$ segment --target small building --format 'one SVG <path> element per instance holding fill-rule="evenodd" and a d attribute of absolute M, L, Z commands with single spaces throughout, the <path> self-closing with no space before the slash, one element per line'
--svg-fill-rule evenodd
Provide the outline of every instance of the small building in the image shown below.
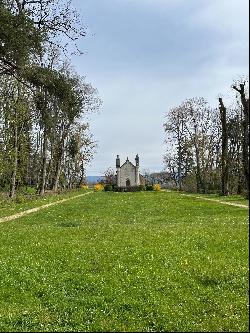
<path fill-rule="evenodd" d="M 135 165 L 128 160 L 128 157 L 124 164 L 120 165 L 120 160 L 119 155 L 117 155 L 116 162 L 116 182 L 118 187 L 132 187 L 136 186 L 145 185 L 144 177 L 139 173 L 139 158 L 138 153 L 135 158 Z"/>

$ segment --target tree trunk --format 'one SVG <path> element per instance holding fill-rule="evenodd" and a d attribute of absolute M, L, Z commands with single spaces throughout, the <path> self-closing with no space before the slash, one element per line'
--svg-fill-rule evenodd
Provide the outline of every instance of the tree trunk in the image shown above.
<path fill-rule="evenodd" d="M 200 154 L 198 138 L 198 133 L 197 126 L 195 118 L 192 119 L 194 126 L 194 135 L 193 140 L 192 137 L 193 136 L 190 136 L 191 138 L 193 141 L 195 149 L 196 170 L 196 178 L 197 192 L 200 193 L 202 192 L 203 186 L 201 171 L 200 160 Z"/>
<path fill-rule="evenodd" d="M 69 126 L 71 125 L 68 125 L 65 130 L 60 141 L 59 145 L 57 149 L 58 150 L 57 155 L 56 165 L 55 176 L 53 180 L 53 186 L 52 184 L 53 191 L 57 191 L 58 190 L 59 180 L 61 174 L 61 170 L 62 160 L 64 154 L 65 140 L 68 134 Z"/>
<path fill-rule="evenodd" d="M 59 180 L 61 173 L 61 161 L 62 153 L 61 155 L 60 153 L 61 157 L 58 158 L 56 165 L 56 169 L 55 178 L 53 180 L 53 188 L 52 186 L 53 191 L 57 191 L 58 190 Z"/>
<path fill-rule="evenodd" d="M 228 158 L 228 133 L 227 126 L 226 113 L 226 109 L 222 100 L 222 98 L 219 98 L 219 106 L 220 114 L 222 129 L 222 147 L 221 166 L 222 164 L 221 171 L 221 194 L 226 197 L 229 193 L 228 186 L 229 177 Z"/>
<path fill-rule="evenodd" d="M 53 160 L 52 162 L 52 156 L 49 161 L 49 163 L 47 159 L 48 164 L 46 172 L 46 175 L 45 188 L 50 188 L 51 182 L 52 184 L 51 179 L 51 174 L 52 164 Z"/>
<path fill-rule="evenodd" d="M 15 194 L 16 186 L 17 165 L 18 165 L 18 139 L 17 126 L 15 123 L 14 130 L 14 157 L 12 175 L 11 174 L 10 190 L 9 197 L 12 198 L 14 198 Z"/>
<path fill-rule="evenodd" d="M 199 193 L 203 192 L 201 191 L 203 187 L 201 172 L 200 161 L 200 155 L 197 134 L 197 128 L 195 124 L 194 129 L 195 127 L 195 133 L 194 142 L 195 148 L 196 166 L 196 173 L 197 191 Z"/>
<path fill-rule="evenodd" d="M 182 188 L 182 182 L 181 171 L 182 157 L 181 140 L 179 128 L 178 129 L 178 188 L 181 192 Z"/>
<path fill-rule="evenodd" d="M 43 145 L 42 152 L 42 163 L 41 180 L 40 186 L 39 190 L 39 193 L 41 196 L 44 195 L 45 191 L 46 180 L 47 158 L 47 130 L 45 126 L 44 131 Z"/>
<path fill-rule="evenodd" d="M 17 90 L 17 98 L 14 109 L 14 134 L 13 151 L 14 155 L 13 166 L 11 177 L 10 186 L 10 191 L 9 196 L 10 198 L 14 198 L 16 190 L 16 182 L 18 166 L 18 105 L 20 93 L 20 88 L 18 83 Z"/>
<path fill-rule="evenodd" d="M 85 184 L 86 182 L 85 183 L 86 179 L 85 171 L 84 164 L 84 158 L 81 163 L 81 178 L 80 182 L 81 184 Z"/>
<path fill-rule="evenodd" d="M 203 192 L 201 191 L 203 187 L 202 185 L 202 181 L 200 165 L 200 161 L 198 149 L 197 147 L 195 148 L 196 152 L 196 165 L 197 163 L 196 170 L 196 176 L 197 188 L 197 192 L 199 193 Z"/>
<path fill-rule="evenodd" d="M 241 83 L 239 88 L 233 85 L 233 89 L 240 93 L 241 101 L 243 108 L 243 112 L 244 116 L 243 123 L 243 136 L 242 151 L 243 165 L 245 180 L 245 185 L 247 193 L 247 198 L 249 198 L 249 99 L 246 98 L 245 89 L 245 83 Z"/>

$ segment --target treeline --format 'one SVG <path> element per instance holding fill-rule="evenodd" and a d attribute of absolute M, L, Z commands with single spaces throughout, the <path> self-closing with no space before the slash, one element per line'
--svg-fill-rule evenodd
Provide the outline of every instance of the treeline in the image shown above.
<path fill-rule="evenodd" d="M 242 80 L 232 85 L 232 91 L 235 97 L 230 105 L 226 105 L 221 97 L 218 100 L 218 108 L 211 108 L 208 103 L 204 98 L 193 98 L 185 100 L 181 105 L 173 108 L 167 113 L 164 125 L 166 136 L 167 149 L 164 159 L 165 169 L 175 183 L 176 189 L 204 193 L 211 193 L 215 192 L 223 195 L 234 194 L 238 194 L 249 197 L 249 107 L 248 86 L 247 82 Z"/>
<path fill-rule="evenodd" d="M 9 191 L 9 195 L 12 199 L 18 190 L 31 186 L 42 196 L 47 188 L 55 191 L 60 187 L 72 188 L 84 182 L 86 165 L 92 157 L 96 145 L 89 130 L 89 125 L 86 119 L 87 114 L 98 109 L 101 103 L 96 90 L 72 69 L 68 60 L 69 51 L 79 52 L 76 43 L 78 39 L 85 36 L 86 31 L 81 22 L 80 17 L 71 6 L 70 0 L 0 0 L 0 150 L 0 190 Z"/>

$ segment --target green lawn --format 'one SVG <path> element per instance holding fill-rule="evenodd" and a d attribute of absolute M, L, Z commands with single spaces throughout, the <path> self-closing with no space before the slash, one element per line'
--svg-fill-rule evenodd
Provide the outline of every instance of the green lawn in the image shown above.
<path fill-rule="evenodd" d="M 248 214 L 247 209 L 187 197 L 175 192 L 107 193 L 101 192 L 74 199 L 16 220 L 0 224 L 0 328 L 2 332 L 27 331 L 126 331 L 178 331 L 243 332 L 248 331 Z"/>
<path fill-rule="evenodd" d="M 239 195 L 233 195 L 223 196 L 214 194 L 211 194 L 207 195 L 200 195 L 203 197 L 209 198 L 211 199 L 215 199 L 219 201 L 223 201 L 235 203 L 239 204 L 248 205 L 249 203 L 249 201 L 245 198 Z M 199 194 L 194 195 L 196 196 L 200 196 Z"/>
<path fill-rule="evenodd" d="M 31 208 L 37 207 L 63 199 L 68 198 L 87 192 L 86 190 L 81 190 L 72 190 L 65 193 L 61 193 L 53 194 L 48 193 L 42 197 L 38 195 L 30 195 L 29 197 L 22 195 L 17 196 L 16 200 L 12 200 L 8 198 L 7 194 L 3 195 L 0 195 L 0 218 L 22 212 Z"/>

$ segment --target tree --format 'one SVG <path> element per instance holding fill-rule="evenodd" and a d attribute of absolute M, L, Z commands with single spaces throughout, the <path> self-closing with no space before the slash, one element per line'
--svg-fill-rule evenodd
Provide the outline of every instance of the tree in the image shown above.
<path fill-rule="evenodd" d="M 86 29 L 81 22 L 79 14 L 71 7 L 71 1 L 63 0 L 0 0 L 0 72 L 13 75 L 22 81 L 25 74 L 25 70 L 27 66 L 38 57 L 45 51 L 48 45 L 56 45 L 62 49 L 65 53 L 69 47 L 68 42 L 63 46 L 61 39 L 63 37 L 73 42 L 78 52 L 76 41 L 81 37 L 86 36 Z"/>
<path fill-rule="evenodd" d="M 70 133 L 67 139 L 66 149 L 64 159 L 62 165 L 63 173 L 65 176 L 68 188 L 76 187 L 85 182 L 85 172 L 86 164 L 90 162 L 93 156 L 96 146 L 91 133 L 89 133 L 89 129 L 88 124 L 82 124 L 76 123 L 71 129 Z"/>
<path fill-rule="evenodd" d="M 23 177 L 26 173 L 27 166 L 29 159 L 30 136 L 31 126 L 30 94 L 26 87 L 22 85 L 17 81 L 13 79 L 7 79 L 0 76 L 0 101 L 1 99 L 0 108 L 0 123 L 2 123 L 2 140 L 3 146 L 2 152 L 3 164 L 5 171 L 5 181 L 10 185 L 9 195 L 12 199 L 15 195 L 16 184 L 21 185 Z"/>
<path fill-rule="evenodd" d="M 240 107 L 230 110 L 231 114 L 228 120 L 228 125 L 227 123 L 228 131 L 229 144 L 228 157 L 229 162 L 230 160 L 229 169 L 230 174 L 229 189 L 230 193 L 236 193 L 242 195 L 245 189 L 245 185 L 244 172 L 242 162 L 242 111 Z"/>
<path fill-rule="evenodd" d="M 228 163 L 229 165 L 228 154 L 228 134 L 227 123 L 226 108 L 224 105 L 222 98 L 219 98 L 219 106 L 221 122 L 222 130 L 222 149 L 221 166 L 222 164 L 221 171 L 221 183 L 222 187 L 221 191 L 222 195 L 227 196 L 229 193 L 228 187 L 229 175 L 229 170 Z"/>
<path fill-rule="evenodd" d="M 166 143 L 171 142 L 173 147 L 175 148 L 174 152 L 168 152 L 164 157 L 164 161 L 168 171 L 170 172 L 172 180 L 174 180 L 178 189 L 181 190 L 182 188 L 182 183 L 184 178 L 190 170 L 190 166 L 192 165 L 192 153 L 190 147 L 189 140 L 187 136 L 186 123 L 186 112 L 185 108 L 181 105 L 181 106 L 173 108 L 170 110 L 167 116 L 167 121 L 164 125 L 164 128 L 167 135 Z"/>
<path fill-rule="evenodd" d="M 232 86 L 233 89 L 239 94 L 242 107 L 243 111 L 243 118 L 242 125 L 243 129 L 242 134 L 243 132 L 242 149 L 242 154 L 244 173 L 245 179 L 245 183 L 247 194 L 247 198 L 249 198 L 249 97 L 247 97 L 246 88 L 246 81 L 242 82 L 239 82 Z"/>
<path fill-rule="evenodd" d="M 176 186 L 180 189 L 182 189 L 184 179 L 186 179 L 188 175 L 194 172 L 196 177 L 196 186 L 198 192 L 207 192 L 209 181 L 208 177 L 212 174 L 214 163 L 213 154 L 215 149 L 214 144 L 215 132 L 212 125 L 214 118 L 212 110 L 205 99 L 196 97 L 196 98 L 187 99 L 179 106 L 171 109 L 166 116 L 167 120 L 164 126 L 167 137 L 166 142 L 171 142 L 171 146 L 169 145 L 168 151 L 164 158 L 166 169 L 172 175 L 172 179 L 176 182 Z"/>
<path fill-rule="evenodd" d="M 109 168 L 108 167 L 106 171 L 105 169 L 104 176 L 104 184 L 107 185 L 116 185 L 116 175 L 114 170 L 110 167 Z"/>
<path fill-rule="evenodd" d="M 78 14 L 71 6 L 71 1 L 65 0 L 0 0 L 0 75 L 1 82 L 5 82 L 0 92 L 0 162 L 4 161 L 0 168 L 0 186 L 10 186 L 10 196 L 14 197 L 17 187 L 29 184 L 36 185 L 41 196 L 48 187 L 57 190 L 61 177 L 66 177 L 66 170 L 75 184 L 83 176 L 86 163 L 90 160 L 96 146 L 90 134 L 87 134 L 88 124 L 84 118 L 86 114 L 99 108 L 100 100 L 95 89 L 65 65 L 62 55 L 72 51 L 69 42 L 74 44 L 74 50 L 79 51 L 76 44 L 77 39 L 84 36 L 86 31 L 81 22 Z M 9 85 L 15 87 L 14 94 L 10 95 Z M 74 143 L 78 153 L 73 152 Z M 70 166 L 66 161 L 67 157 L 70 162 Z M 62 44 L 62 38 L 66 43 Z"/>
<path fill-rule="evenodd" d="M 31 56 L 37 54 L 37 55 L 41 53 L 43 48 L 42 44 L 43 44 L 46 38 L 45 33 L 41 34 L 36 27 L 34 21 L 31 20 L 26 11 L 17 12 L 13 10 L 13 6 L 14 2 L 8 1 L 0 1 L 0 23 L 1 21 L 0 30 L 0 74 L 8 74 L 17 78 L 22 68 L 28 64 Z"/>

